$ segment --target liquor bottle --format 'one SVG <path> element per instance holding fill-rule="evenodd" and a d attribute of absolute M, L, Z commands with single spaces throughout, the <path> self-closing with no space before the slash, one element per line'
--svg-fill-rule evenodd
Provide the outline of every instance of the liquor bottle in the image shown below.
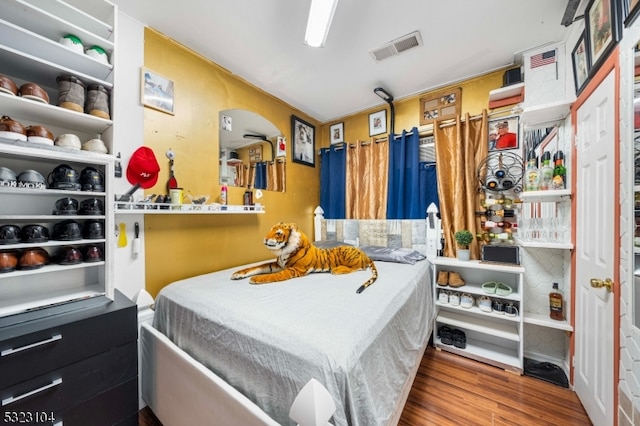
<path fill-rule="evenodd" d="M 554 155 L 554 167 L 552 185 L 553 189 L 564 189 L 566 186 L 566 169 L 563 163 L 564 156 L 562 151 L 557 151 Z"/>
<path fill-rule="evenodd" d="M 539 176 L 540 181 L 539 190 L 546 190 L 551 189 L 551 183 L 553 178 L 553 174 L 554 168 L 550 165 L 551 157 L 550 152 L 545 151 L 542 156 L 542 166 L 540 170 L 540 178 Z"/>
<path fill-rule="evenodd" d="M 525 172 L 526 181 L 525 184 L 525 191 L 537 191 L 539 188 L 539 171 L 537 165 L 537 158 L 534 150 L 530 150 L 527 157 L 527 164 Z"/>
<path fill-rule="evenodd" d="M 253 204 L 253 193 L 251 189 L 251 185 L 248 185 L 247 189 L 244 193 L 244 200 L 243 204 L 246 206 L 252 206 Z"/>
<path fill-rule="evenodd" d="M 560 290 L 559 291 L 558 283 L 554 281 L 553 286 L 553 290 L 549 294 L 550 318 L 556 320 L 564 321 L 564 309 L 563 296 Z"/>

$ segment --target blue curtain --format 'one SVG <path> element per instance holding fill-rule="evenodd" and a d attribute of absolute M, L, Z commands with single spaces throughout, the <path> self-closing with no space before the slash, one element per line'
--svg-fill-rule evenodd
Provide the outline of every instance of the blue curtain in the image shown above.
<path fill-rule="evenodd" d="M 345 219 L 345 211 L 346 157 L 346 149 L 342 146 L 338 146 L 334 145 L 329 148 L 321 148 L 320 205 L 324 211 L 324 217 L 328 219 Z"/>
<path fill-rule="evenodd" d="M 387 219 L 421 219 L 426 217 L 426 210 L 431 201 L 439 205 L 437 192 L 436 169 L 435 163 L 419 163 L 419 136 L 418 131 L 415 127 L 409 131 L 403 130 L 401 135 L 391 135 L 389 159 L 389 177 L 387 203 Z"/>
<path fill-rule="evenodd" d="M 255 170 L 254 189 L 267 189 L 267 162 L 257 162 L 255 165 Z"/>

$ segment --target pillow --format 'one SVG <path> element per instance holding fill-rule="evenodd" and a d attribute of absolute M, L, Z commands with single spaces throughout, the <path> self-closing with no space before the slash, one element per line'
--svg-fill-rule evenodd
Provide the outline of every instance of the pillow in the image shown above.
<path fill-rule="evenodd" d="M 322 241 L 315 241 L 311 244 L 319 248 L 327 249 L 328 248 L 332 248 L 340 246 L 352 246 L 351 244 L 339 241 L 333 240 L 326 240 Z"/>
<path fill-rule="evenodd" d="M 426 256 L 410 248 L 396 248 L 377 246 L 364 246 L 359 248 L 368 255 L 371 260 L 380 261 L 409 264 L 414 264 L 418 261 L 426 259 Z"/>

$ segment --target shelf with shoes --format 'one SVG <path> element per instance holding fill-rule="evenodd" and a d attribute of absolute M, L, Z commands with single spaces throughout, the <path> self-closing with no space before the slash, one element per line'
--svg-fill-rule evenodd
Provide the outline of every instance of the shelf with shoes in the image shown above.
<path fill-rule="evenodd" d="M 433 295 L 435 302 L 434 344 L 437 349 L 444 350 L 484 362 L 519 374 L 523 373 L 523 318 L 520 312 L 524 304 L 523 278 L 524 268 L 517 265 L 507 265 L 474 261 L 461 261 L 455 258 L 437 257 L 432 262 L 434 267 L 433 284 Z M 444 325 L 462 333 L 465 341 L 464 345 L 447 344 L 439 335 L 439 331 Z"/>

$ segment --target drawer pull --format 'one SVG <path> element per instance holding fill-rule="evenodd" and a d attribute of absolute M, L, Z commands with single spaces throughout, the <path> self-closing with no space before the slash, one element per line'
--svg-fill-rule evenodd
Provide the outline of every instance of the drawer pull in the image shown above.
<path fill-rule="evenodd" d="M 0 352 L 0 357 L 7 356 L 19 352 L 37 347 L 43 345 L 57 341 L 62 339 L 62 334 L 57 334 L 48 339 L 47 339 L 21 347 L 12 349 L 7 349 Z"/>
<path fill-rule="evenodd" d="M 2 407 L 6 406 L 10 404 L 18 401 L 25 398 L 36 394 L 59 385 L 62 383 L 62 378 L 57 378 L 50 383 L 39 388 L 25 393 L 21 395 L 14 397 L 10 397 L 2 400 Z"/>

